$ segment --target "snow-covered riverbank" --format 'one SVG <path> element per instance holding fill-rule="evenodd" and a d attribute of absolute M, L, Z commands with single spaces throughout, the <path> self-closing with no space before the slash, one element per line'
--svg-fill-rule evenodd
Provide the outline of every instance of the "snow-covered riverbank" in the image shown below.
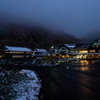
<path fill-rule="evenodd" d="M 41 81 L 43 80 L 39 80 L 39 78 L 37 76 L 34 71 L 28 70 L 26 70 L 22 69 L 24 70 L 14 72 L 13 70 L 11 71 L 6 71 L 4 70 L 0 72 L 0 77 L 1 77 L 0 81 L 3 81 L 1 82 L 0 83 L 0 100 L 10 99 L 13 100 L 38 100 L 38 97 L 39 91 L 41 87 Z"/>

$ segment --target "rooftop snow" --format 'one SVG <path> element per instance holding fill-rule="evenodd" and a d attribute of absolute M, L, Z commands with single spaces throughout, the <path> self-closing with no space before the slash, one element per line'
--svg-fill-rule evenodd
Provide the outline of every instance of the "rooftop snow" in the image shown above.
<path fill-rule="evenodd" d="M 31 52 L 33 50 L 26 48 L 28 47 L 16 47 L 8 46 L 4 46 L 8 49 L 6 50 L 13 51 L 26 51 Z"/>
<path fill-rule="evenodd" d="M 48 52 L 44 49 L 36 49 L 37 52 Z"/>
<path fill-rule="evenodd" d="M 76 46 L 74 45 L 64 44 L 66 47 L 73 48 Z"/>

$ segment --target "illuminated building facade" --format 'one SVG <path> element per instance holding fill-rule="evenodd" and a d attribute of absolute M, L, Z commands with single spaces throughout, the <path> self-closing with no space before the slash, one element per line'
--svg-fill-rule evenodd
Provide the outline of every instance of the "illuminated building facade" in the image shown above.
<path fill-rule="evenodd" d="M 8 46 L 4 46 L 1 51 L 3 52 L 4 58 L 32 58 L 32 50 L 26 47 L 16 47 Z"/>
<path fill-rule="evenodd" d="M 63 58 L 67 57 L 70 50 L 70 48 L 65 44 L 60 44 L 56 45 L 53 49 L 50 49 L 49 53 L 53 55 L 55 55 Z"/>

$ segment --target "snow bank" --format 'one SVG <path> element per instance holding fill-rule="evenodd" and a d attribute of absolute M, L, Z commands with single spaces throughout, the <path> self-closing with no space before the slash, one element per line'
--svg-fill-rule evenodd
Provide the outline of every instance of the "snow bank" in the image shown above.
<path fill-rule="evenodd" d="M 38 100 L 38 97 L 39 91 L 41 87 L 41 80 L 39 80 L 37 76 L 33 71 L 29 70 L 21 70 L 20 74 L 21 72 L 21 74 L 26 73 L 27 75 L 30 79 L 31 80 L 26 80 L 26 82 L 23 82 L 23 81 L 20 83 L 18 88 L 17 89 L 15 88 L 18 92 L 20 89 L 21 93 L 21 97 L 20 97 L 15 100 Z"/>
<path fill-rule="evenodd" d="M 14 70 L 9 71 L 3 70 L 0 72 L 0 78 L 1 76 L 0 83 L 0 88 L 1 86 L 0 91 L 1 95 L 0 96 L 0 100 L 6 100 L 4 99 L 9 100 L 39 100 L 39 98 L 38 97 L 41 86 L 41 81 L 43 80 L 39 80 L 39 79 L 35 73 L 34 71 L 28 70 L 24 70 L 24 69 L 20 71 L 15 71 L 14 73 Z"/>

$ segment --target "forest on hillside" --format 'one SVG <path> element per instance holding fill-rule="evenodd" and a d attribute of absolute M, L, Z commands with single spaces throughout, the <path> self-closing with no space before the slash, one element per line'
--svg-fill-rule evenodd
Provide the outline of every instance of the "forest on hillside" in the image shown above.
<path fill-rule="evenodd" d="M 32 28 L 21 26 L 16 26 L 12 25 L 14 26 L 8 26 L 1 29 L 0 30 L 0 47 L 7 45 L 10 46 L 17 46 L 28 47 L 32 49 L 37 48 L 41 48 L 49 50 L 52 45 L 54 45 L 64 43 L 69 44 L 76 43 L 80 42 L 80 39 L 76 38 L 75 37 L 75 36 L 68 34 L 64 32 L 54 32 L 50 30 L 43 28 L 39 27 L 35 28 L 37 27 Z"/>

